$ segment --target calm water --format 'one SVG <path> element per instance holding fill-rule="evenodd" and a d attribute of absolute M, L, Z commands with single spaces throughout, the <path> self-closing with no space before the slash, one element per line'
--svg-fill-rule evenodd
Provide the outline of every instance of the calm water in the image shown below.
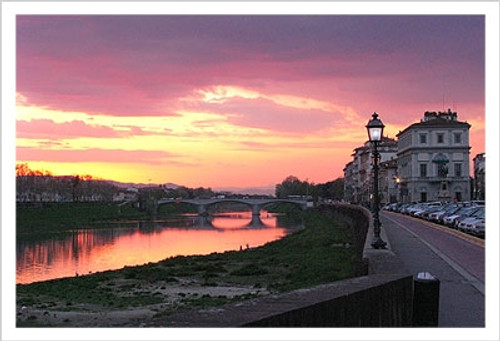
<path fill-rule="evenodd" d="M 16 249 L 16 283 L 28 283 L 115 269 L 159 261 L 172 256 L 185 255 L 206 254 L 259 246 L 282 237 L 291 231 L 300 228 L 300 224 L 287 225 L 282 217 L 262 211 L 260 219 L 252 219 L 251 212 L 233 212 L 215 215 L 209 219 L 191 215 L 180 216 L 176 218 L 151 222 L 139 221 L 131 222 L 111 223 L 105 228 L 78 230 L 53 239 L 48 239 L 41 241 L 18 241 Z"/>

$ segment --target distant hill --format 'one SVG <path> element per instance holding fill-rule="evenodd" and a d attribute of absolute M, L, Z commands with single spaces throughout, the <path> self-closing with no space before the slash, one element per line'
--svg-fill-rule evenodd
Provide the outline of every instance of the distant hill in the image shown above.
<path fill-rule="evenodd" d="M 275 191 L 275 185 L 268 185 L 270 186 L 248 187 L 220 187 L 212 189 L 217 192 L 229 192 L 237 194 L 262 195 L 274 195 Z M 159 186 L 161 184 L 145 183 L 131 183 L 133 182 L 124 183 L 111 180 L 107 180 L 106 182 L 121 188 L 134 187 L 140 188 L 155 187 Z M 161 185 L 168 189 L 177 189 L 184 186 L 173 183 L 166 183 Z"/>
<path fill-rule="evenodd" d="M 225 187 L 215 188 L 214 190 L 218 192 L 230 192 L 239 194 L 260 195 L 274 195 L 275 193 L 275 185 L 268 185 L 270 186 L 248 187 Z"/>
<path fill-rule="evenodd" d="M 134 183 L 130 182 L 126 183 L 110 180 L 106 180 L 104 181 L 108 183 L 121 188 L 134 187 L 142 188 L 149 187 L 157 187 L 161 184 L 150 183 L 144 184 L 146 183 Z M 172 183 L 165 183 L 164 186 L 169 189 L 176 189 L 178 188 L 182 186 Z"/>

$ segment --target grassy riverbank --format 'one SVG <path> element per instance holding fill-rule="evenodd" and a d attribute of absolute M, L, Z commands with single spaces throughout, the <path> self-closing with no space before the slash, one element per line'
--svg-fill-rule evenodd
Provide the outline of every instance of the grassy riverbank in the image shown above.
<path fill-rule="evenodd" d="M 175 257 L 157 263 L 104 272 L 86 276 L 54 280 L 26 285 L 17 285 L 17 301 L 19 311 L 17 321 L 20 326 L 137 326 L 141 321 L 164 318 L 174 312 L 187 309 L 210 307 L 267 294 L 287 291 L 353 277 L 355 272 L 356 254 L 354 249 L 351 230 L 322 215 L 318 210 L 304 212 L 305 229 L 299 231 L 282 239 L 257 248 L 236 252 L 215 253 L 207 256 Z M 129 319 L 106 320 L 94 318 L 104 312 L 110 315 L 120 312 L 121 316 L 126 312 L 130 313 Z"/>

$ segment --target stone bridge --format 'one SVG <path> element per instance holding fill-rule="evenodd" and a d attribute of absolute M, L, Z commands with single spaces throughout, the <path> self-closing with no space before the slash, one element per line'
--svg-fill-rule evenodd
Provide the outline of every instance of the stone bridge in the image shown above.
<path fill-rule="evenodd" d="M 263 207 L 269 204 L 278 203 L 290 203 L 298 205 L 303 209 L 307 208 L 307 199 L 279 199 L 273 198 L 259 199 L 249 198 L 245 199 L 229 198 L 194 199 L 178 199 L 166 198 L 157 200 L 157 207 L 166 204 L 185 203 L 195 205 L 200 216 L 204 216 L 208 215 L 207 211 L 207 207 L 219 203 L 239 203 L 247 205 L 251 207 L 253 216 L 259 216 L 262 208 Z"/>

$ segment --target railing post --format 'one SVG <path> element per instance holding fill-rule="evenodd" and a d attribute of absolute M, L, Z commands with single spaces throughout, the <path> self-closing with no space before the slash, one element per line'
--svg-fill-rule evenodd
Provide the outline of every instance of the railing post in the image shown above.
<path fill-rule="evenodd" d="M 422 272 L 417 274 L 416 278 L 414 280 L 413 313 L 413 327 L 438 327 L 439 305 L 439 297 L 440 281 L 428 272 Z"/>

